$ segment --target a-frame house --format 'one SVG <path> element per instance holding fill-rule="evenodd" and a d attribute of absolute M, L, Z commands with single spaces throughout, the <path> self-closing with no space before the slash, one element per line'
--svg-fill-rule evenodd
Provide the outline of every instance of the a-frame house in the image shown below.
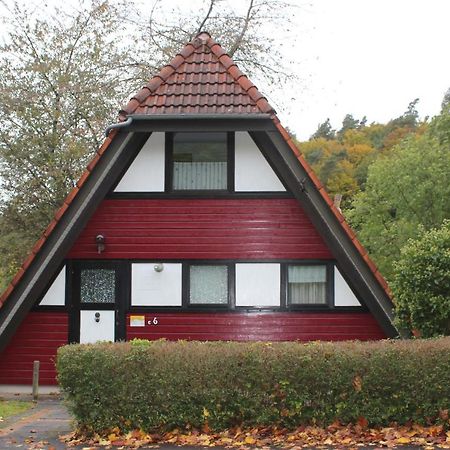
<path fill-rule="evenodd" d="M 41 383 L 55 384 L 54 358 L 57 348 L 65 343 L 148 338 L 215 340 L 314 340 L 379 339 L 398 335 L 392 323 L 392 306 L 388 286 L 279 121 L 273 108 L 218 44 L 206 33 L 201 33 L 135 95 L 120 113 L 120 123 L 109 127 L 108 136 L 0 300 L 0 384 L 31 383 L 32 360 L 41 360 Z"/>

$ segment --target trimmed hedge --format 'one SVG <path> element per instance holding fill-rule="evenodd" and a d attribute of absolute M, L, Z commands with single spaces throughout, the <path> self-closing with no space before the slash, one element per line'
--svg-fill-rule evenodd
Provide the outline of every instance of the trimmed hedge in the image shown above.
<path fill-rule="evenodd" d="M 235 425 L 256 426 L 275 424 L 290 427 L 311 423 L 326 425 L 338 419 L 344 423 L 355 422 L 361 417 L 366 418 L 370 425 L 386 425 L 393 421 L 400 423 L 412 421 L 421 423 L 439 421 L 439 411 L 450 408 L 450 337 L 430 340 L 328 343 L 270 343 L 134 341 L 126 343 L 83 345 L 68 345 L 59 349 L 57 360 L 58 380 L 67 398 L 69 407 L 82 430 L 98 432 L 117 427 L 124 431 L 136 428 L 150 431 L 180 427 L 202 427 L 207 423 L 212 430 L 221 430 Z"/>

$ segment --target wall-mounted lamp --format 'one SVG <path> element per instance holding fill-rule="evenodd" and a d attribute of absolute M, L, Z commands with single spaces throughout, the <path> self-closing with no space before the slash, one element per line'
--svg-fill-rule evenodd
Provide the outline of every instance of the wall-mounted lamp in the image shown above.
<path fill-rule="evenodd" d="M 100 234 L 96 236 L 95 241 L 97 246 L 97 250 L 100 255 L 105 249 L 105 237 L 102 235 Z"/>
<path fill-rule="evenodd" d="M 158 263 L 154 265 L 154 270 L 159 273 L 163 271 L 164 270 L 164 266 L 163 263 Z"/>

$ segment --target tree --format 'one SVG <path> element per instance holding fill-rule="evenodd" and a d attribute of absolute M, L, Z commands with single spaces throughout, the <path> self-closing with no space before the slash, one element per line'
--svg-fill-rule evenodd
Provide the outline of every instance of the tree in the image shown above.
<path fill-rule="evenodd" d="M 425 134 L 410 135 L 388 153 L 377 159 L 369 168 L 366 190 L 355 196 L 352 206 L 345 214 L 358 232 L 359 237 L 379 266 L 381 271 L 388 279 L 393 276 L 393 262 L 399 257 L 401 249 L 408 239 L 417 237 L 420 225 L 426 230 L 441 226 L 444 219 L 450 218 L 450 153 L 447 146 L 441 143 L 435 129 L 435 124 L 448 120 L 448 113 L 436 117 Z"/>
<path fill-rule="evenodd" d="M 32 10 L 20 3 L 6 4 L 9 9 L 3 24 L 7 32 L 6 43 L 0 45 L 0 173 L 2 202 L 0 206 L 0 289 L 20 265 L 28 250 L 48 223 L 101 141 L 101 134 L 107 124 L 115 121 L 119 107 L 130 93 L 136 92 L 143 83 L 201 29 L 209 29 L 244 69 L 266 80 L 290 77 L 279 50 L 284 42 L 274 34 L 269 35 L 267 23 L 276 24 L 288 15 L 289 11 L 281 0 L 257 2 L 250 0 L 239 13 L 222 7 L 218 0 L 205 1 L 187 14 L 185 7 L 169 12 L 166 5 L 156 1 L 148 17 L 131 2 L 122 5 L 111 0 L 89 0 L 68 13 L 68 7 L 51 9 L 42 2 L 40 8 Z"/>
<path fill-rule="evenodd" d="M 446 220 L 440 228 L 420 232 L 416 240 L 411 240 L 402 248 L 399 260 L 395 265 L 395 277 L 392 285 L 396 302 L 396 320 L 399 327 L 409 331 L 418 330 L 422 337 L 431 337 L 441 335 L 450 335 L 450 221 Z"/>
<path fill-rule="evenodd" d="M 69 15 L 58 8 L 51 17 L 36 17 L 16 4 L 10 12 L 9 33 L 7 42 L 0 46 L 0 167 L 2 202 L 0 211 L 2 228 L 0 240 L 0 278 L 5 279 L 14 272 L 33 242 L 49 222 L 54 212 L 60 205 L 100 141 L 102 130 L 107 122 L 113 121 L 118 98 L 125 99 L 124 85 L 118 82 L 118 68 L 126 59 L 126 50 L 110 44 L 120 35 L 120 26 L 115 9 L 107 3 L 93 2 L 90 8 Z"/>
<path fill-rule="evenodd" d="M 337 133 L 339 137 L 343 136 L 346 131 L 349 130 L 358 128 L 360 124 L 359 120 L 354 118 L 352 114 L 347 114 L 344 118 L 343 120 L 341 129 Z"/>
<path fill-rule="evenodd" d="M 335 135 L 335 130 L 332 128 L 329 117 L 328 119 L 327 117 L 326 121 L 318 125 L 318 129 L 316 131 L 311 137 L 311 139 L 316 139 L 323 138 L 329 140 L 334 139 Z"/>
<path fill-rule="evenodd" d="M 265 83 L 270 82 L 274 87 L 276 82 L 284 82 L 295 77 L 290 68 L 290 62 L 280 51 L 285 42 L 273 29 L 290 30 L 292 16 L 296 9 L 288 2 L 281 0 L 248 0 L 241 2 L 240 6 L 234 8 L 220 0 L 203 0 L 190 9 L 187 4 L 169 7 L 166 1 L 155 0 L 148 15 L 134 4 L 128 4 L 122 19 L 130 24 L 132 29 L 137 31 L 136 48 L 132 56 L 134 66 L 139 69 L 138 76 L 143 81 L 148 80 L 148 75 L 164 64 L 186 43 L 201 31 L 208 31 L 221 45 L 245 73 L 255 80 Z"/>

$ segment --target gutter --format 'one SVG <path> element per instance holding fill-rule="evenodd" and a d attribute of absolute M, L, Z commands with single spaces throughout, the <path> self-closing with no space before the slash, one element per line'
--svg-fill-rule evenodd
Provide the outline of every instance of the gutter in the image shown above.
<path fill-rule="evenodd" d="M 104 133 L 106 138 L 109 134 L 113 129 L 119 129 L 124 128 L 130 125 L 133 121 L 133 117 L 127 117 L 126 121 L 117 123 L 110 125 L 106 128 Z"/>

